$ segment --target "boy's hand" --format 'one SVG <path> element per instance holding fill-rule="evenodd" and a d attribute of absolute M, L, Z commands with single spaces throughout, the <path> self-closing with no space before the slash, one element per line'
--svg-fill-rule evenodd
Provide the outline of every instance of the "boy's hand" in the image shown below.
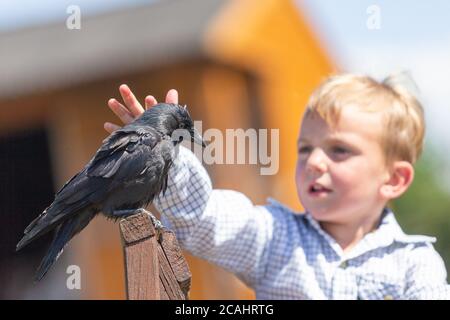
<path fill-rule="evenodd" d="M 109 99 L 108 104 L 109 107 L 125 125 L 131 123 L 135 119 L 141 115 L 144 111 L 157 104 L 156 100 L 153 96 L 149 95 L 145 98 L 145 110 L 142 106 L 138 101 L 130 89 L 126 84 L 122 84 L 119 88 L 119 91 L 121 95 L 125 105 L 124 105 L 114 98 Z M 166 98 L 166 103 L 178 103 L 178 93 L 174 88 L 168 91 Z M 107 132 L 111 133 L 120 128 L 120 126 L 109 122 L 104 122 L 104 128 Z"/>

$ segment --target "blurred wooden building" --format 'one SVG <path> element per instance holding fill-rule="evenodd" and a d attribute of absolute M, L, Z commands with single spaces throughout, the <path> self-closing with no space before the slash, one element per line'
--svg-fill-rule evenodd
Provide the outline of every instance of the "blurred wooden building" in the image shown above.
<path fill-rule="evenodd" d="M 82 271 L 82 289 L 68 298 L 103 299 L 121 299 L 125 298 L 122 253 L 117 225 L 98 217 L 74 239 L 38 291 L 31 286 L 31 271 L 38 266 L 40 255 L 27 259 L 33 249 L 16 254 L 13 250 L 23 228 L 52 201 L 53 194 L 63 183 L 84 166 L 107 135 L 103 128 L 104 121 L 118 122 L 107 107 L 109 97 L 119 97 L 118 86 L 126 82 L 142 102 L 147 93 L 162 101 L 168 89 L 177 88 L 180 94 L 180 103 L 187 104 L 194 119 L 203 121 L 203 130 L 210 128 L 280 128 L 280 166 L 277 175 L 261 176 L 257 165 L 214 165 L 207 167 L 216 188 L 232 188 L 247 194 L 255 203 L 262 204 L 269 195 L 299 210 L 293 175 L 296 158 L 296 141 L 300 118 L 309 94 L 322 78 L 332 71 L 332 65 L 295 4 L 286 0 L 209 1 L 193 0 L 171 0 L 130 8 L 82 19 L 80 30 L 67 30 L 65 22 L 13 31 L 0 34 L 0 116 L 2 197 L 1 210 L 10 225 L 1 224 L 1 266 L 7 286 L 3 290 L 13 290 L 14 294 L 3 291 L 0 296 L 18 298 L 27 297 L 56 298 L 51 292 L 64 292 L 67 265 L 78 264 Z M 187 254 L 193 276 L 192 299 L 237 299 L 254 297 L 253 293 L 229 273 Z M 26 264 L 27 268 L 19 275 L 19 264 Z M 35 290 L 33 294 L 22 294 L 21 290 Z"/>

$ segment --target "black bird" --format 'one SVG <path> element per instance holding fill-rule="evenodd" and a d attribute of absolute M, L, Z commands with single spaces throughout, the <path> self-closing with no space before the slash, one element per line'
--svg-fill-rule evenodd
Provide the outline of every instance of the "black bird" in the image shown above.
<path fill-rule="evenodd" d="M 167 185 L 168 171 L 173 163 L 176 152 L 176 147 L 185 137 L 205 147 L 201 136 L 194 128 L 192 120 L 186 108 L 176 104 L 170 104 L 160 103 L 145 111 L 138 119 L 116 131 L 103 141 L 102 145 L 84 169 L 71 178 L 56 194 L 53 203 L 48 207 L 25 229 L 23 237 L 17 245 L 16 250 L 20 249 L 51 230 L 56 228 L 56 232 L 53 240 L 35 275 L 35 281 L 40 281 L 62 252 L 66 244 L 90 222 L 101 211 L 105 216 L 116 220 L 143 210 L 160 192 L 166 192 Z M 162 227 L 158 221 L 156 227 Z"/>

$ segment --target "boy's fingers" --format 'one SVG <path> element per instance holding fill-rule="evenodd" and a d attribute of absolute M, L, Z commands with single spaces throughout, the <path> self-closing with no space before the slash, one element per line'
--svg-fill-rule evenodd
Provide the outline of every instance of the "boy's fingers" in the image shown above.
<path fill-rule="evenodd" d="M 126 124 L 131 123 L 134 119 L 133 115 L 132 115 L 128 109 L 115 99 L 114 100 L 113 98 L 108 101 L 108 105 L 111 110 L 119 117 L 124 124 Z"/>
<path fill-rule="evenodd" d="M 143 107 L 141 105 L 136 98 L 130 89 L 126 84 L 122 84 L 119 88 L 119 91 L 121 95 L 128 110 L 129 110 L 133 117 L 137 117 L 141 115 L 144 111 Z"/>
<path fill-rule="evenodd" d="M 104 128 L 107 132 L 112 133 L 118 129 L 122 128 L 121 127 L 115 124 L 107 122 L 104 123 Z"/>
<path fill-rule="evenodd" d="M 146 110 L 157 104 L 157 100 L 152 96 L 150 95 L 145 98 L 145 108 Z"/>
<path fill-rule="evenodd" d="M 178 104 L 178 94 L 177 90 L 173 89 L 170 89 L 167 94 L 166 97 L 166 103 L 171 103 Z"/>

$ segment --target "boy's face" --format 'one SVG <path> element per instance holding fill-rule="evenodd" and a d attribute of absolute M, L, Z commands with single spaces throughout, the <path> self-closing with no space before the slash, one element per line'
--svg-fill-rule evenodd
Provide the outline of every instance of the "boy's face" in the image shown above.
<path fill-rule="evenodd" d="M 298 158 L 296 170 L 296 182 L 298 195 L 305 208 L 318 222 L 343 223 L 362 222 L 366 219 L 374 218 L 374 214 L 379 214 L 386 201 L 380 194 L 380 188 L 387 180 L 389 176 L 385 164 L 385 160 L 380 141 L 382 123 L 381 114 L 361 111 L 356 107 L 348 106 L 342 109 L 339 121 L 334 128 L 329 127 L 325 121 L 316 114 L 310 114 L 303 119 L 298 144 Z"/>

